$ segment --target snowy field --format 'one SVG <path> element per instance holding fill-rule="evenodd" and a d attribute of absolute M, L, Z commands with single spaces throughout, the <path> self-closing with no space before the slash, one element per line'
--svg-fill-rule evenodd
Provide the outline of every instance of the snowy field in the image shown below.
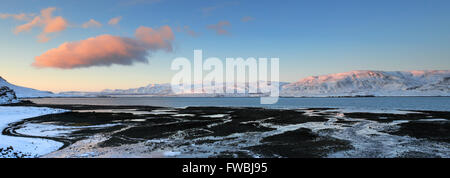
<path fill-rule="evenodd" d="M 17 137 L 7 136 L 2 134 L 0 137 L 0 149 L 6 150 L 8 147 L 12 147 L 13 151 L 4 154 L 0 154 L 0 158 L 9 157 L 18 157 L 16 156 L 25 157 L 36 157 L 44 155 L 54 151 L 60 148 L 64 144 L 62 143 L 46 139 L 30 138 Z M 11 123 L 17 122 L 24 119 L 50 114 L 59 113 L 65 112 L 65 110 L 58 109 L 54 109 L 42 107 L 18 107 L 0 106 L 0 130 L 3 130 Z"/>
<path fill-rule="evenodd" d="M 6 135 L 0 135 L 0 158 L 34 157 L 55 158 L 183 158 L 215 158 L 220 157 L 249 158 L 294 158 L 298 157 L 365 158 L 449 158 L 449 111 L 409 111 L 387 110 L 365 110 L 325 108 L 281 109 L 210 107 L 169 108 L 146 106 L 110 106 L 70 105 L 58 106 L 64 109 L 50 109 L 41 104 L 41 107 L 12 107 L 0 106 L 0 128 Z M 64 112 L 69 110 L 74 112 Z"/>

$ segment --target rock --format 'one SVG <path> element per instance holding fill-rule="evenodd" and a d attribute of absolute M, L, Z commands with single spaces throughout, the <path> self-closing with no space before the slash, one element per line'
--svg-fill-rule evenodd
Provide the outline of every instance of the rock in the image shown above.
<path fill-rule="evenodd" d="M 16 96 L 15 92 L 11 89 L 5 86 L 1 86 L 3 87 L 0 87 L 0 104 L 7 104 L 18 103 L 19 101 Z"/>

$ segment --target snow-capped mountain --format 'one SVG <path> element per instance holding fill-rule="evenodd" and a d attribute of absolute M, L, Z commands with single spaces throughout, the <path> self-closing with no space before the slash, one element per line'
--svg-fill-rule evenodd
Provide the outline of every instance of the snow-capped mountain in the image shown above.
<path fill-rule="evenodd" d="M 108 95 L 168 95 L 172 93 L 170 84 L 150 84 L 144 87 L 135 88 L 125 89 L 114 89 L 116 90 L 107 89 L 100 92 L 101 94 Z"/>
<path fill-rule="evenodd" d="M 450 96 L 450 70 L 434 70 L 412 71 L 378 71 L 363 70 L 359 71 L 353 71 L 342 73 L 318 76 L 314 76 L 308 77 L 282 87 L 281 96 L 293 96 L 297 97 L 306 96 L 352 96 L 363 95 L 386 96 Z"/>
<path fill-rule="evenodd" d="M 256 83 L 251 83 L 246 85 L 245 83 L 237 83 L 237 85 L 234 85 L 227 83 L 227 85 L 223 84 L 217 84 L 217 88 L 218 87 L 224 88 L 224 91 L 236 91 L 236 94 L 229 94 L 219 93 L 215 94 L 214 92 L 205 92 L 208 91 L 214 91 L 214 87 L 209 87 L 204 84 L 202 92 L 198 93 L 195 92 L 195 89 L 203 87 L 201 84 L 196 84 L 192 85 L 194 92 L 188 92 L 181 94 L 177 94 L 173 93 L 172 89 L 171 84 L 150 84 L 146 86 L 137 88 L 123 89 L 113 89 L 115 90 L 109 89 L 103 90 L 99 92 L 63 92 L 59 94 L 63 94 L 67 95 L 90 96 L 115 95 L 143 95 L 166 96 L 219 96 L 217 95 L 224 96 L 248 96 L 248 88 L 252 86 L 255 87 L 259 85 L 255 82 Z M 280 87 L 289 83 L 285 82 L 280 82 Z M 260 84 L 267 84 L 264 82 L 260 82 Z M 260 93 L 259 89 L 257 93 Z M 244 92 L 247 91 L 247 94 Z"/>
<path fill-rule="evenodd" d="M 73 91 L 63 92 L 59 93 L 59 94 L 75 96 L 94 97 L 102 96 L 115 95 L 149 95 L 162 96 L 171 95 L 172 93 L 170 84 L 150 84 L 148 85 L 143 87 L 126 89 L 107 89 L 97 92 L 85 92 Z"/>
<path fill-rule="evenodd" d="M 450 96 L 450 70 L 432 70 L 410 71 L 382 71 L 361 70 L 318 76 L 311 76 L 292 83 L 280 82 L 280 96 L 303 97 L 351 96 L 365 96 L 369 95 L 378 96 Z M 59 94 L 85 96 L 120 95 L 142 95 L 165 96 L 196 96 L 209 97 L 222 96 L 226 97 L 243 96 L 259 96 L 262 94 L 260 90 L 256 93 L 248 93 L 249 86 L 258 86 L 257 83 L 230 85 L 228 82 L 227 85 L 217 84 L 222 87 L 227 91 L 234 90 L 240 92 L 232 94 L 212 94 L 191 92 L 175 95 L 172 91 L 171 84 L 151 84 L 143 87 L 126 89 L 109 89 L 98 92 L 64 92 Z M 203 91 L 212 90 L 212 88 L 206 86 L 204 81 Z M 199 84 L 193 84 L 194 89 L 202 86 Z M 241 93 L 247 91 L 244 95 Z"/>
<path fill-rule="evenodd" d="M 18 98 L 24 98 L 43 97 L 55 97 L 56 95 L 51 92 L 47 91 L 42 91 L 34 89 L 18 86 L 11 84 L 1 77 L 0 78 L 0 87 L 6 86 L 7 87 L 13 90 Z"/>

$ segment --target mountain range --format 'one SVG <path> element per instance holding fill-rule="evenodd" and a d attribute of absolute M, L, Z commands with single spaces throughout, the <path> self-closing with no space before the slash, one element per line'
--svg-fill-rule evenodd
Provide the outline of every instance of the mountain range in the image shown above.
<path fill-rule="evenodd" d="M 334 74 L 308 77 L 284 86 L 283 87 L 281 93 L 282 96 L 292 96 L 296 97 L 307 96 L 353 96 L 362 95 L 385 96 L 449 96 L 450 86 L 450 70 L 432 70 L 410 71 L 382 71 L 360 70 Z"/>
<path fill-rule="evenodd" d="M 405 71 L 386 71 L 364 70 L 357 70 L 348 72 L 317 76 L 306 77 L 296 82 L 289 83 L 285 82 L 280 82 L 280 96 L 289 97 L 323 97 L 346 96 L 450 96 L 450 70 L 427 70 Z M 0 86 L 6 86 L 14 90 L 18 98 L 31 97 L 79 96 L 92 96 L 119 95 L 141 95 L 164 96 L 179 96 L 172 93 L 170 84 L 151 84 L 143 87 L 126 89 L 109 89 L 97 92 L 63 92 L 58 94 L 54 94 L 50 92 L 37 90 L 13 85 L 0 77 Z M 224 88 L 227 90 L 245 90 L 249 87 L 242 83 L 232 87 Z M 218 96 L 214 94 L 188 93 L 180 96 Z M 255 96 L 248 93 L 246 94 L 227 94 L 223 96 Z M 195 84 L 194 88 L 202 85 Z M 255 82 L 249 85 L 257 85 Z"/>

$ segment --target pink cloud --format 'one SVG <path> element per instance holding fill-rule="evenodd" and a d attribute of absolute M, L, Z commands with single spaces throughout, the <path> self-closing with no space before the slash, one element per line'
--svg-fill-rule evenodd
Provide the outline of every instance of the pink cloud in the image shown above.
<path fill-rule="evenodd" d="M 231 26 L 231 24 L 227 21 L 222 21 L 218 22 L 218 24 L 209 25 L 208 28 L 209 29 L 215 30 L 216 32 L 216 34 L 221 35 L 227 35 L 230 33 L 224 28 Z"/>
<path fill-rule="evenodd" d="M 21 32 L 28 31 L 30 30 L 35 26 L 39 25 L 41 20 L 41 17 L 37 16 L 39 17 L 36 17 L 31 21 L 27 23 L 16 27 L 14 32 L 17 34 Z"/>
<path fill-rule="evenodd" d="M 44 33 L 42 33 L 37 36 L 38 41 L 44 43 L 49 41 L 51 39 Z"/>
<path fill-rule="evenodd" d="M 157 30 L 147 27 L 139 27 L 136 31 L 136 38 L 130 38 L 107 35 L 102 35 L 75 42 L 68 42 L 64 43 L 57 48 L 52 49 L 39 56 L 35 57 L 35 61 L 32 65 L 36 67 L 49 67 L 54 68 L 69 69 L 96 66 L 110 66 L 114 64 L 123 65 L 131 65 L 136 62 L 147 63 L 148 61 L 147 57 L 150 52 L 161 50 L 171 51 L 174 38 L 171 28 L 167 26 L 164 26 Z"/>
<path fill-rule="evenodd" d="M 151 29 L 153 28 L 145 27 L 142 26 L 137 29 L 135 34 L 136 38 L 143 42 L 150 49 L 164 49 L 167 51 L 172 51 L 172 48 L 171 41 L 174 40 L 174 35 L 170 27 L 168 26 L 164 26 L 157 30 Z"/>
<path fill-rule="evenodd" d="M 191 29 L 190 26 L 185 25 L 185 26 L 182 27 L 178 26 L 176 27 L 175 31 L 178 32 L 183 32 L 193 37 L 197 37 L 200 36 L 200 33 L 197 32 Z"/>
<path fill-rule="evenodd" d="M 59 32 L 65 30 L 67 26 L 67 23 L 64 18 L 63 18 L 59 16 L 54 18 L 48 19 L 48 21 L 46 23 L 44 30 L 45 33 L 50 33 Z"/>
<path fill-rule="evenodd" d="M 93 19 L 90 19 L 90 20 L 82 25 L 83 28 L 90 28 L 92 27 L 99 28 L 103 25 L 101 23 Z"/>
<path fill-rule="evenodd" d="M 116 17 L 109 20 L 108 24 L 112 25 L 116 25 L 121 21 L 122 17 L 120 16 L 118 17 Z"/>
<path fill-rule="evenodd" d="M 35 15 L 31 14 L 27 14 L 23 13 L 18 14 L 14 14 L 0 13 L 0 18 L 3 19 L 12 18 L 16 20 L 25 21 L 31 20 L 31 18 Z"/>
<path fill-rule="evenodd" d="M 22 32 L 29 31 L 35 27 L 39 27 L 43 28 L 43 30 L 39 36 L 38 34 L 38 37 L 39 41 L 43 42 L 47 42 L 49 39 L 48 34 L 62 31 L 66 29 L 68 25 L 67 21 L 62 17 L 60 16 L 53 17 L 52 14 L 56 9 L 57 8 L 51 7 L 41 10 L 41 14 L 39 16 L 35 16 L 32 20 L 25 24 L 16 27 L 14 31 L 17 35 L 18 34 Z"/>

